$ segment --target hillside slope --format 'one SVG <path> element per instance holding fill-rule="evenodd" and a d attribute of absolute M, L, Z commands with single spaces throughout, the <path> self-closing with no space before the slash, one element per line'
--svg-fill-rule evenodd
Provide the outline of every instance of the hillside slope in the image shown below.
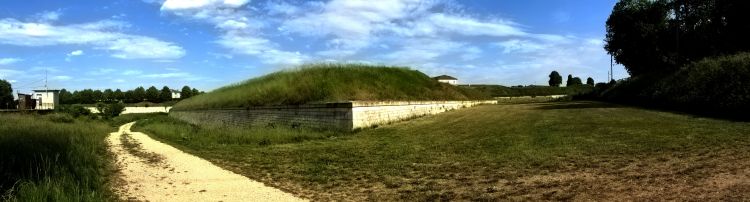
<path fill-rule="evenodd" d="M 315 64 L 313 65 L 305 65 L 293 70 L 281 71 L 220 88 L 209 93 L 197 96 L 181 101 L 174 106 L 173 110 L 219 108 L 230 108 L 256 106 L 305 104 L 355 100 L 359 101 L 410 100 L 461 100 L 484 99 L 490 98 L 486 94 L 470 89 L 439 83 L 421 72 L 403 67 L 376 66 L 359 64 Z"/>

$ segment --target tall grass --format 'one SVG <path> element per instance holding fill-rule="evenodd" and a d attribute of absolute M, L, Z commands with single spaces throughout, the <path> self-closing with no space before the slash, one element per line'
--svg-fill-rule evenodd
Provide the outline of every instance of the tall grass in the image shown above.
<path fill-rule="evenodd" d="M 16 201 L 102 201 L 112 199 L 112 195 L 107 185 L 109 164 L 104 138 L 112 129 L 102 122 L 77 120 L 62 118 L 58 115 L 50 116 L 3 114 L 0 118 L 0 169 L 0 189 L 3 200 Z"/>
<path fill-rule="evenodd" d="M 227 146 L 260 147 L 277 144 L 297 143 L 309 140 L 323 139 L 332 137 L 338 133 L 325 131 L 314 131 L 306 129 L 294 129 L 281 127 L 277 128 L 264 128 L 260 127 L 246 128 L 198 126 L 176 119 L 170 117 L 165 114 L 151 116 L 147 119 L 141 120 L 136 123 L 133 130 L 142 131 L 149 134 L 158 134 L 157 138 L 167 139 L 168 141 L 179 142 L 184 145 L 199 146 L 206 146 L 210 144 L 216 147 Z"/>
<path fill-rule="evenodd" d="M 189 98 L 178 103 L 174 106 L 173 110 L 205 108 L 241 107 L 284 104 L 299 104 L 357 100 L 463 100 L 489 98 L 484 94 L 473 90 L 440 83 L 420 72 L 403 67 L 376 66 L 360 64 L 314 64 L 301 66 L 297 69 L 282 71 L 274 73 L 217 89 L 212 92 Z"/>

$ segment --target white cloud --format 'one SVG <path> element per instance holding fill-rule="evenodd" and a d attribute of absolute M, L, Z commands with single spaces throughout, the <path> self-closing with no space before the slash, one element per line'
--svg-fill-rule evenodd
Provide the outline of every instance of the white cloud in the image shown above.
<path fill-rule="evenodd" d="M 72 77 L 63 75 L 59 75 L 61 76 L 53 76 L 51 80 L 62 81 L 67 81 L 72 79 Z"/>
<path fill-rule="evenodd" d="M 139 75 L 143 72 L 142 71 L 136 70 L 128 70 L 123 72 L 122 71 L 122 75 L 130 76 L 131 75 Z"/>
<path fill-rule="evenodd" d="M 70 52 L 72 53 L 67 54 L 67 56 L 79 56 L 84 54 L 85 53 L 81 50 L 76 50 L 74 51 Z"/>
<path fill-rule="evenodd" d="M 236 8 L 241 6 L 249 2 L 249 0 L 167 0 L 163 2 L 161 9 L 164 10 L 180 10 L 197 9 L 209 7 L 229 7 Z"/>
<path fill-rule="evenodd" d="M 39 22 L 48 22 L 57 21 L 62 14 L 60 11 L 46 11 L 44 12 L 43 12 L 36 14 L 34 18 Z"/>
<path fill-rule="evenodd" d="M 7 65 L 22 61 L 22 59 L 16 58 L 0 58 L 0 65 Z"/>
<path fill-rule="evenodd" d="M 6 79 L 11 78 L 15 76 L 23 74 L 23 72 L 21 71 L 10 69 L 0 69 L 0 79 Z"/>
<path fill-rule="evenodd" d="M 101 68 L 103 69 L 98 69 L 87 72 L 87 74 L 97 76 L 101 75 L 105 75 L 113 72 L 117 70 L 110 68 Z"/>
<path fill-rule="evenodd" d="M 107 20 L 90 23 L 59 26 L 43 23 L 29 23 L 23 22 L 13 19 L 5 18 L 7 19 L 0 19 L 0 43 L 5 44 L 21 46 L 42 46 L 76 44 L 91 45 L 96 49 L 109 50 L 112 57 L 127 59 L 174 59 L 182 57 L 185 53 L 181 47 L 168 42 L 145 36 L 133 35 L 117 32 L 121 29 L 130 26 L 126 23 Z"/>
<path fill-rule="evenodd" d="M 503 48 L 503 53 L 507 54 L 516 53 L 527 53 L 542 50 L 548 47 L 539 43 L 526 40 L 512 39 L 514 40 L 510 40 L 501 42 L 494 43 L 494 45 L 498 46 Z"/>

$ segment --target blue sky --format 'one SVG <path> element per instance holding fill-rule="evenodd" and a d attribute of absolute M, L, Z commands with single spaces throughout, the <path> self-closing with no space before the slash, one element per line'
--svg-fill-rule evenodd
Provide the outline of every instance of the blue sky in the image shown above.
<path fill-rule="evenodd" d="M 117 1 L 83 0 L 49 1 L 0 1 L 0 78 L 12 81 L 15 90 L 27 91 L 43 86 L 46 71 L 49 87 L 75 90 L 86 88 L 100 89 L 111 88 L 131 89 L 138 86 L 168 86 L 176 88 L 186 85 L 208 90 L 305 63 L 326 62 L 352 62 L 408 66 L 432 76 L 446 74 L 458 77 L 461 83 L 515 85 L 546 84 L 549 71 L 556 70 L 565 76 L 593 77 L 596 81 L 606 81 L 610 58 L 603 49 L 604 24 L 616 0 L 477 0 L 473 1 L 429 0 L 389 0 L 369 1 L 347 0 L 314 1 L 274 0 L 121 0 Z M 615 78 L 627 77 L 625 70 L 619 66 L 614 70 Z"/>

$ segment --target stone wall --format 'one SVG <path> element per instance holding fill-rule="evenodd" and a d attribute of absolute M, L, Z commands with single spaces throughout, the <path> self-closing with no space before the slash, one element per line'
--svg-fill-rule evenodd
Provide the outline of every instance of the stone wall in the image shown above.
<path fill-rule="evenodd" d="M 556 100 L 562 98 L 566 97 L 568 95 L 549 95 L 547 96 L 528 96 L 506 97 L 496 97 L 494 98 L 498 100 L 498 103 L 525 103 L 544 102 L 548 102 Z"/>
<path fill-rule="evenodd" d="M 124 111 L 120 114 L 126 114 L 145 113 L 168 113 L 172 107 L 170 106 L 154 106 L 152 107 L 125 107 Z M 99 113 L 99 111 L 95 108 L 97 107 L 86 107 L 87 109 L 93 113 Z"/>
<path fill-rule="evenodd" d="M 386 124 L 422 116 L 435 114 L 447 111 L 470 107 L 481 104 L 496 104 L 497 100 L 487 101 L 434 101 L 412 102 L 364 102 L 360 101 L 339 103 L 332 103 L 312 105 L 299 105 L 244 108 L 171 111 L 170 116 L 195 124 L 222 126 L 257 127 L 272 127 L 279 126 L 296 128 L 300 127 L 320 129 L 350 130 Z"/>
<path fill-rule="evenodd" d="M 329 103 L 327 104 L 301 105 L 275 106 L 228 109 L 218 109 L 196 110 L 174 111 L 170 112 L 170 116 L 174 117 L 193 124 L 221 126 L 248 127 L 274 127 L 278 126 L 295 128 L 300 127 L 319 129 L 330 129 L 343 130 L 350 129 L 352 117 L 351 110 L 351 103 Z"/>
<path fill-rule="evenodd" d="M 425 101 L 403 102 L 353 102 L 353 129 L 371 127 L 371 126 L 382 125 L 400 121 L 407 119 L 440 113 L 453 110 L 475 106 L 481 104 L 496 104 L 497 100 L 490 100 L 486 101 Z"/>

